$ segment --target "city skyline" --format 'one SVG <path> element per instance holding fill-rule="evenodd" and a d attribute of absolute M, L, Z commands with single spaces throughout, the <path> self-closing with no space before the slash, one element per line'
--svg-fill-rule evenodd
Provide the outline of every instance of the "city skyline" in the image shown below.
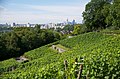
<path fill-rule="evenodd" d="M 1 0 L 0 7 L 0 23 L 14 23 L 12 22 L 21 23 L 48 23 L 52 22 L 56 23 L 66 21 L 66 19 L 69 19 L 70 21 L 74 19 L 77 21 L 75 22 L 82 23 L 82 12 L 84 11 L 85 7 L 85 5 L 91 0 L 73 0 L 75 1 L 71 0 L 64 0 L 66 1 L 62 0 L 58 1 L 54 0 L 40 0 L 42 1 L 38 0 L 3 0 L 2 2 Z"/>

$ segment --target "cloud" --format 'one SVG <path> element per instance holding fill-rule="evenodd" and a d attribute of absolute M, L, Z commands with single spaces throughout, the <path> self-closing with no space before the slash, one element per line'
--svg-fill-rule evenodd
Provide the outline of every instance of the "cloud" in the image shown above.
<path fill-rule="evenodd" d="M 13 23 L 11 22 L 25 23 L 29 22 L 32 23 L 43 23 L 56 22 L 54 23 L 58 22 L 62 22 L 66 20 L 68 18 L 70 20 L 77 19 L 75 20 L 80 21 L 83 19 L 79 16 L 64 16 L 58 15 L 54 16 L 56 15 L 41 14 L 33 14 L 19 13 L 21 14 L 17 13 L 19 14 L 14 13 L 10 13 L 12 14 L 1 16 L 3 17 L 0 17 L 1 18 L 0 21 L 2 22 L 6 22 Z"/>
<path fill-rule="evenodd" d="M 64 14 L 72 14 L 70 13 L 74 14 L 72 13 L 76 14 L 80 13 L 85 9 L 83 7 L 79 6 L 38 6 L 28 5 L 26 5 L 32 9 L 37 10 L 49 12 L 53 13 Z"/>
<path fill-rule="evenodd" d="M 2 14 L 2 12 L 7 10 L 5 7 L 1 6 L 0 7 L 0 17 Z"/>
<path fill-rule="evenodd" d="M 44 6 L 28 5 L 23 5 L 23 7 L 26 7 L 26 12 L 25 10 L 21 11 L 7 10 L 3 12 L 2 11 L 2 16 L 0 16 L 1 20 L 0 18 L 0 23 L 6 23 L 4 22 L 13 23 L 11 22 L 26 23 L 28 22 L 33 23 L 42 23 L 57 22 L 62 22 L 66 20 L 68 18 L 69 20 L 73 20 L 74 19 L 78 21 L 76 22 L 82 22 L 82 12 L 84 11 L 84 7 L 82 6 Z M 30 10 L 28 11 L 27 12 L 27 7 Z"/>
<path fill-rule="evenodd" d="M 6 8 L 2 6 L 0 6 L 0 11 L 6 10 Z"/>

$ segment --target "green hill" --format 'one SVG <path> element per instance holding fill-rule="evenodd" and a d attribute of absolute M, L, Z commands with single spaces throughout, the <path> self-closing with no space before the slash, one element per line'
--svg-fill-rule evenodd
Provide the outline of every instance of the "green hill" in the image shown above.
<path fill-rule="evenodd" d="M 120 77 L 120 53 L 120 35 L 110 35 L 105 33 L 101 33 L 94 32 L 90 33 L 82 34 L 81 35 L 66 39 L 58 41 L 54 43 L 46 45 L 41 47 L 25 53 L 24 56 L 25 57 L 30 60 L 28 61 L 30 62 L 22 62 L 20 63 L 15 60 L 16 59 L 11 59 L 0 62 L 0 79 L 65 79 L 63 78 L 72 79 L 76 79 L 77 77 L 78 72 L 75 70 L 79 70 L 79 65 L 75 64 L 75 60 L 78 59 L 77 62 L 82 63 L 83 63 L 83 67 L 82 78 L 84 79 L 86 75 L 91 79 L 119 79 Z M 67 68 L 65 71 L 64 60 L 67 60 L 68 64 L 67 63 Z M 57 49 L 61 49 L 64 48 L 65 52 L 60 53 Z M 56 46 L 54 50 L 52 47 L 54 45 Z"/>

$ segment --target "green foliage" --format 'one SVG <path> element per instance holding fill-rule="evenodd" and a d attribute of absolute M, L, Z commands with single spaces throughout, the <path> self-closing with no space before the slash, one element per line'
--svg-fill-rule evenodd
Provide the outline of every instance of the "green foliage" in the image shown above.
<path fill-rule="evenodd" d="M 2 72 L 7 72 L 12 71 L 12 67 L 14 67 L 14 70 L 16 68 L 19 63 L 15 60 L 13 58 L 8 60 L 2 61 L 0 63 L 0 74 L 4 73 Z"/>
<path fill-rule="evenodd" d="M 56 29 L 57 32 L 59 32 L 63 30 L 59 27 L 57 28 Z"/>
<path fill-rule="evenodd" d="M 74 27 L 73 34 L 77 35 L 80 34 L 81 26 L 79 25 L 75 25 Z"/>
<path fill-rule="evenodd" d="M 46 44 L 51 43 L 57 41 L 61 39 L 60 34 L 57 32 L 56 32 L 49 30 L 42 30 L 38 27 L 41 27 L 38 25 L 37 24 L 35 28 L 22 27 L 18 28 L 18 27 L 13 29 L 13 31 L 11 32 L 6 33 L 2 34 L 1 34 L 0 38 L 0 42 L 2 42 L 0 47 L 1 51 L 0 49 L 0 60 L 4 60 L 12 57 L 16 57 L 21 55 L 23 54 L 27 51 L 37 48 Z"/>
<path fill-rule="evenodd" d="M 3 38 L 2 38 L 0 34 L 0 52 L 1 50 L 0 54 L 1 52 L 0 58 L 3 59 L 5 54 L 3 53 L 1 53 L 6 51 L 6 48 L 4 44 Z"/>
<path fill-rule="evenodd" d="M 0 54 L 1 52 L 0 57 L 1 55 L 0 59 L 0 60 L 5 59 L 12 57 L 18 56 L 19 55 L 20 47 L 20 38 L 15 34 L 17 33 L 12 32 L 8 32 L 10 33 L 7 33 L 1 36 L 2 39 L 1 39 L 3 42 L 3 46 L 4 47 L 0 48 L 4 50 L 4 52 L 0 50 Z"/>
<path fill-rule="evenodd" d="M 88 31 L 95 31 L 107 28 L 108 27 L 112 27 L 112 29 L 119 29 L 120 27 L 120 9 L 119 11 L 120 7 L 119 9 L 120 5 L 120 1 L 118 0 L 91 0 L 91 2 L 89 2 L 86 6 L 85 11 L 83 13 L 84 22 L 87 27 Z"/>
<path fill-rule="evenodd" d="M 118 41 L 120 37 L 116 37 L 109 40 L 106 40 L 106 41 L 97 47 L 94 48 L 91 52 L 90 54 L 90 52 L 86 53 L 85 52 L 83 56 L 85 57 L 84 63 L 85 61 L 85 71 L 89 71 L 90 72 L 89 75 L 90 78 L 96 78 L 103 79 L 107 78 L 107 79 L 111 78 L 115 79 L 120 78 L 119 74 L 120 74 L 119 70 L 120 68 L 119 64 L 117 63 L 120 63 L 119 58 L 120 54 L 119 56 L 120 47 L 119 47 L 120 45 L 117 43 L 120 43 L 120 41 Z"/>
<path fill-rule="evenodd" d="M 35 27 L 38 31 L 39 30 L 41 26 L 42 25 L 36 24 Z"/>
<path fill-rule="evenodd" d="M 113 30 L 109 28 L 105 29 L 100 31 L 100 32 L 105 34 L 112 35 L 120 35 L 120 30 Z"/>
<path fill-rule="evenodd" d="M 120 28 L 120 9 L 119 11 L 120 7 L 120 1 L 118 0 L 114 0 L 113 5 L 111 8 L 111 13 L 109 14 L 111 14 L 113 18 L 112 22 L 112 26 Z"/>
<path fill-rule="evenodd" d="M 87 29 L 85 25 L 83 24 L 78 24 L 74 25 L 73 35 L 74 34 L 75 35 L 81 34 L 87 32 Z"/>
<path fill-rule="evenodd" d="M 72 30 L 73 32 L 74 28 L 74 25 L 67 25 L 61 30 L 63 30 L 68 34 L 70 34 Z"/>
<path fill-rule="evenodd" d="M 30 60 L 30 62 L 21 64 L 19 64 L 15 70 L 10 72 L 3 73 L 0 78 L 3 79 L 8 79 L 6 78 L 15 79 L 27 79 L 31 78 L 36 79 L 63 79 L 67 77 L 67 79 L 76 79 L 77 75 L 76 77 L 77 72 L 74 70 L 79 69 L 79 65 L 73 64 L 75 63 L 75 59 L 78 58 L 78 62 L 80 63 L 84 63 L 83 66 L 83 68 L 82 79 L 84 79 L 83 75 L 84 77 L 88 72 L 88 77 L 91 79 L 118 79 L 120 78 L 119 73 L 120 75 L 119 69 L 120 71 L 120 39 L 119 41 L 120 37 L 119 35 L 109 35 L 101 33 L 96 33 L 90 33 L 82 34 L 78 36 L 73 37 L 75 38 L 66 39 L 59 41 L 59 45 L 60 44 L 66 47 L 70 48 L 72 49 L 63 53 L 59 53 L 56 51 L 50 48 L 52 44 L 47 45 L 31 51 L 25 53 L 25 56 L 29 58 Z M 66 71 L 64 68 L 65 68 L 63 61 L 66 60 L 68 61 L 67 67 Z M 54 43 L 57 44 L 58 42 Z M 5 64 L 8 65 L 9 67 L 9 64 Z"/>

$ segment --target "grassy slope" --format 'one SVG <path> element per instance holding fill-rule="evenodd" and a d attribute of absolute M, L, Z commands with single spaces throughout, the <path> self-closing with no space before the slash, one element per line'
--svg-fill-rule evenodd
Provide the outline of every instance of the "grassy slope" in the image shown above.
<path fill-rule="evenodd" d="M 80 56 L 84 57 L 87 56 L 86 60 L 84 60 L 90 62 L 85 63 L 87 62 L 84 63 L 88 64 L 92 63 L 89 61 L 91 59 L 90 58 L 94 56 L 94 54 L 96 55 L 100 55 L 100 54 L 92 53 L 95 52 L 100 53 L 100 51 L 104 52 L 117 52 L 119 51 L 119 47 L 120 41 L 117 42 L 117 41 L 119 38 L 120 37 L 106 35 L 99 33 L 87 33 L 89 34 L 84 34 L 77 36 L 73 38 L 63 40 L 59 41 L 60 44 L 68 48 L 70 48 L 72 49 L 68 51 L 61 54 L 58 54 L 57 51 L 55 51 L 51 49 L 50 50 L 50 46 L 53 44 L 49 45 L 47 45 L 31 51 L 28 52 L 24 55 L 27 57 L 31 60 L 30 62 L 22 64 L 19 65 L 17 69 L 11 72 L 5 73 L 3 74 L 5 75 L 1 75 L 2 77 L 0 78 L 6 78 L 8 77 L 15 78 L 19 77 L 23 78 L 28 77 L 26 78 L 32 77 L 34 78 L 36 74 L 37 74 L 39 77 L 41 72 L 41 74 L 43 73 L 41 68 L 45 68 L 43 67 L 46 66 L 44 67 L 49 66 L 52 64 L 56 64 L 56 66 L 58 66 L 57 64 L 62 63 L 64 59 L 68 59 L 69 61 L 70 62 L 76 58 L 76 57 L 80 57 Z M 112 50 L 111 47 L 115 47 L 116 48 L 113 48 L 117 50 Z M 4 62 L 6 62 L 5 60 Z M 0 64 L 1 66 L 1 62 Z M 111 51 L 110 50 L 111 48 Z M 92 61 L 92 58 L 91 60 Z"/>

